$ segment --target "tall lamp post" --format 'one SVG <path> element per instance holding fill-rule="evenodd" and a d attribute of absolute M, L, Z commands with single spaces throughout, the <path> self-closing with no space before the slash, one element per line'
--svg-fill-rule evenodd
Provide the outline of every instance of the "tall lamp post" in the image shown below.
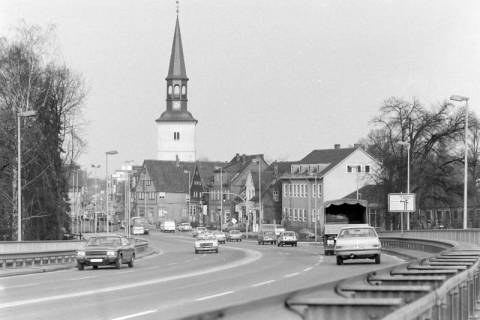
<path fill-rule="evenodd" d="M 451 95 L 450 100 L 454 101 L 461 102 L 465 101 L 465 120 L 464 143 L 464 199 L 463 222 L 463 229 L 467 229 L 468 216 L 467 215 L 467 196 L 468 186 L 467 188 L 468 180 L 467 181 L 468 174 L 468 160 L 467 156 L 468 156 L 467 140 L 468 134 L 467 136 L 468 130 L 468 110 L 469 112 L 468 105 L 469 97 L 462 96 L 458 95 Z"/>
<path fill-rule="evenodd" d="M 100 164 L 96 165 L 95 164 L 91 164 L 91 167 L 94 168 L 94 175 L 95 187 L 94 185 L 95 190 L 94 213 L 94 233 L 96 233 L 97 229 L 97 208 L 98 192 L 97 188 L 98 182 L 96 169 L 100 168 L 101 166 Z"/>
<path fill-rule="evenodd" d="M 409 195 L 410 191 L 410 142 L 406 141 L 399 141 L 398 144 L 406 147 L 407 149 L 407 192 Z M 407 211 L 407 230 L 409 230 L 409 214 Z M 402 216 L 401 222 L 402 224 L 402 231 L 403 229 L 403 211 L 402 214 L 401 212 Z"/>
<path fill-rule="evenodd" d="M 185 175 L 186 174 L 188 173 L 188 200 L 187 215 L 189 219 L 188 219 L 190 222 L 190 206 L 191 200 L 190 202 L 191 192 L 191 174 L 189 170 L 184 170 Z"/>
<path fill-rule="evenodd" d="M 259 226 L 259 230 L 257 231 L 262 231 L 263 215 L 262 199 L 261 194 L 261 163 L 260 159 L 253 159 L 252 162 L 254 163 L 258 163 L 258 168 L 259 186 Z"/>
<path fill-rule="evenodd" d="M 108 170 L 108 156 L 110 155 L 114 155 L 118 154 L 118 151 L 114 150 L 110 151 L 107 151 L 106 154 L 106 232 L 109 233 L 109 186 L 108 179 L 109 181 Z"/>
<path fill-rule="evenodd" d="M 25 111 L 17 113 L 17 172 L 17 219 L 18 217 L 17 224 L 17 241 L 22 241 L 22 213 L 21 178 L 21 117 L 28 117 L 36 115 L 36 111 L 30 110 L 29 111 Z"/>

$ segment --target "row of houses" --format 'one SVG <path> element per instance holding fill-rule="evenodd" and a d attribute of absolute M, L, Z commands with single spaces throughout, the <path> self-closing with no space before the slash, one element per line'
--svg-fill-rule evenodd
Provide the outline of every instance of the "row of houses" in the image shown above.
<path fill-rule="evenodd" d="M 371 182 L 371 174 L 377 166 L 376 161 L 359 146 L 345 148 L 335 145 L 333 149 L 314 150 L 299 161 L 266 163 L 263 154 L 237 154 L 228 162 L 206 161 L 189 162 L 152 160 L 145 160 L 141 166 L 132 168 L 130 181 L 131 195 L 131 215 L 146 217 L 152 224 L 158 224 L 165 220 L 172 220 L 200 225 L 215 226 L 234 224 L 254 229 L 261 223 L 287 224 L 291 226 L 310 227 L 317 221 L 323 221 L 323 202 L 338 199 L 357 191 Z M 118 181 L 113 182 L 117 184 L 115 196 L 117 210 L 121 215 L 122 206 L 117 204 L 125 203 L 123 188 L 118 187 Z"/>

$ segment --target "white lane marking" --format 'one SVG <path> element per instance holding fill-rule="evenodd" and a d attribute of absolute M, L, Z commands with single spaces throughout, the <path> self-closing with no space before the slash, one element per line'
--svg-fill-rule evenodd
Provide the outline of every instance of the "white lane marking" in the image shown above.
<path fill-rule="evenodd" d="M 37 298 L 34 299 L 20 300 L 4 303 L 0 303 L 0 309 L 25 305 L 65 299 L 75 298 L 104 293 L 108 293 L 123 290 L 163 283 L 171 281 L 193 277 L 226 270 L 246 265 L 254 262 L 260 259 L 263 255 L 257 251 L 249 249 L 229 247 L 230 250 L 236 250 L 246 252 L 246 257 L 238 261 L 202 270 L 195 271 L 179 275 L 142 281 L 128 284 L 120 285 L 99 289 L 82 291 L 73 293 Z"/>
<path fill-rule="evenodd" d="M 149 314 L 154 313 L 155 313 L 159 310 L 147 310 L 149 311 L 140 312 L 135 314 L 125 315 L 127 316 L 118 317 L 111 320 L 124 320 L 133 318 L 138 317 Z"/>
<path fill-rule="evenodd" d="M 305 272 L 309 271 L 313 269 L 313 267 L 308 267 L 303 270 Z"/>
<path fill-rule="evenodd" d="M 266 281 L 254 284 L 254 285 L 251 286 L 253 287 L 257 287 L 269 284 L 275 282 L 275 280 L 270 280 Z"/>
<path fill-rule="evenodd" d="M 132 271 L 121 271 L 118 273 L 125 274 L 136 272 L 135 270 L 130 270 Z"/>
<path fill-rule="evenodd" d="M 228 291 L 224 292 L 212 295 L 199 298 L 196 299 L 196 301 L 202 301 L 206 300 L 211 299 L 222 296 L 234 293 L 234 291 Z"/>
<path fill-rule="evenodd" d="M 97 278 L 97 276 L 84 276 L 86 277 L 75 278 L 71 278 L 67 280 L 73 281 L 77 280 L 81 280 L 93 278 Z"/>
<path fill-rule="evenodd" d="M 167 266 L 172 266 L 177 264 L 179 263 L 171 263 L 167 264 Z"/>
<path fill-rule="evenodd" d="M 31 283 L 27 284 L 19 285 L 0 287 L 0 291 L 3 290 L 13 288 L 18 288 L 29 287 L 43 284 L 39 282 L 37 283 Z"/>
<path fill-rule="evenodd" d="M 285 278 L 287 278 L 299 275 L 301 273 L 296 272 L 295 273 L 291 273 L 291 274 L 284 275 Z"/>

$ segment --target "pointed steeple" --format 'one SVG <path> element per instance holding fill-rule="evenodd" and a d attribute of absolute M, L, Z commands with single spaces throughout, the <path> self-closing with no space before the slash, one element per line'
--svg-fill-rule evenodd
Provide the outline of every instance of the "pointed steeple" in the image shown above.
<path fill-rule="evenodd" d="M 175 79 L 183 79 L 188 80 L 186 73 L 182 43 L 178 15 L 177 16 L 174 36 L 171 53 L 169 68 L 168 74 L 166 80 Z"/>

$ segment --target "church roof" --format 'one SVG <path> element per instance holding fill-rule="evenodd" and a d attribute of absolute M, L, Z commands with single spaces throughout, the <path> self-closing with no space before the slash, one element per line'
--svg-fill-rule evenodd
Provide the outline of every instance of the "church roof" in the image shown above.
<path fill-rule="evenodd" d="M 175 122 L 180 121 L 184 121 L 191 122 L 189 121 L 198 122 L 192 115 L 189 111 L 185 110 L 180 111 L 166 110 L 161 115 L 156 121 L 158 122 L 169 121 Z"/>
<path fill-rule="evenodd" d="M 168 74 L 166 79 L 183 79 L 188 80 L 186 73 L 183 50 L 179 22 L 178 16 L 177 16 L 174 36 L 171 53 L 169 68 Z"/>

